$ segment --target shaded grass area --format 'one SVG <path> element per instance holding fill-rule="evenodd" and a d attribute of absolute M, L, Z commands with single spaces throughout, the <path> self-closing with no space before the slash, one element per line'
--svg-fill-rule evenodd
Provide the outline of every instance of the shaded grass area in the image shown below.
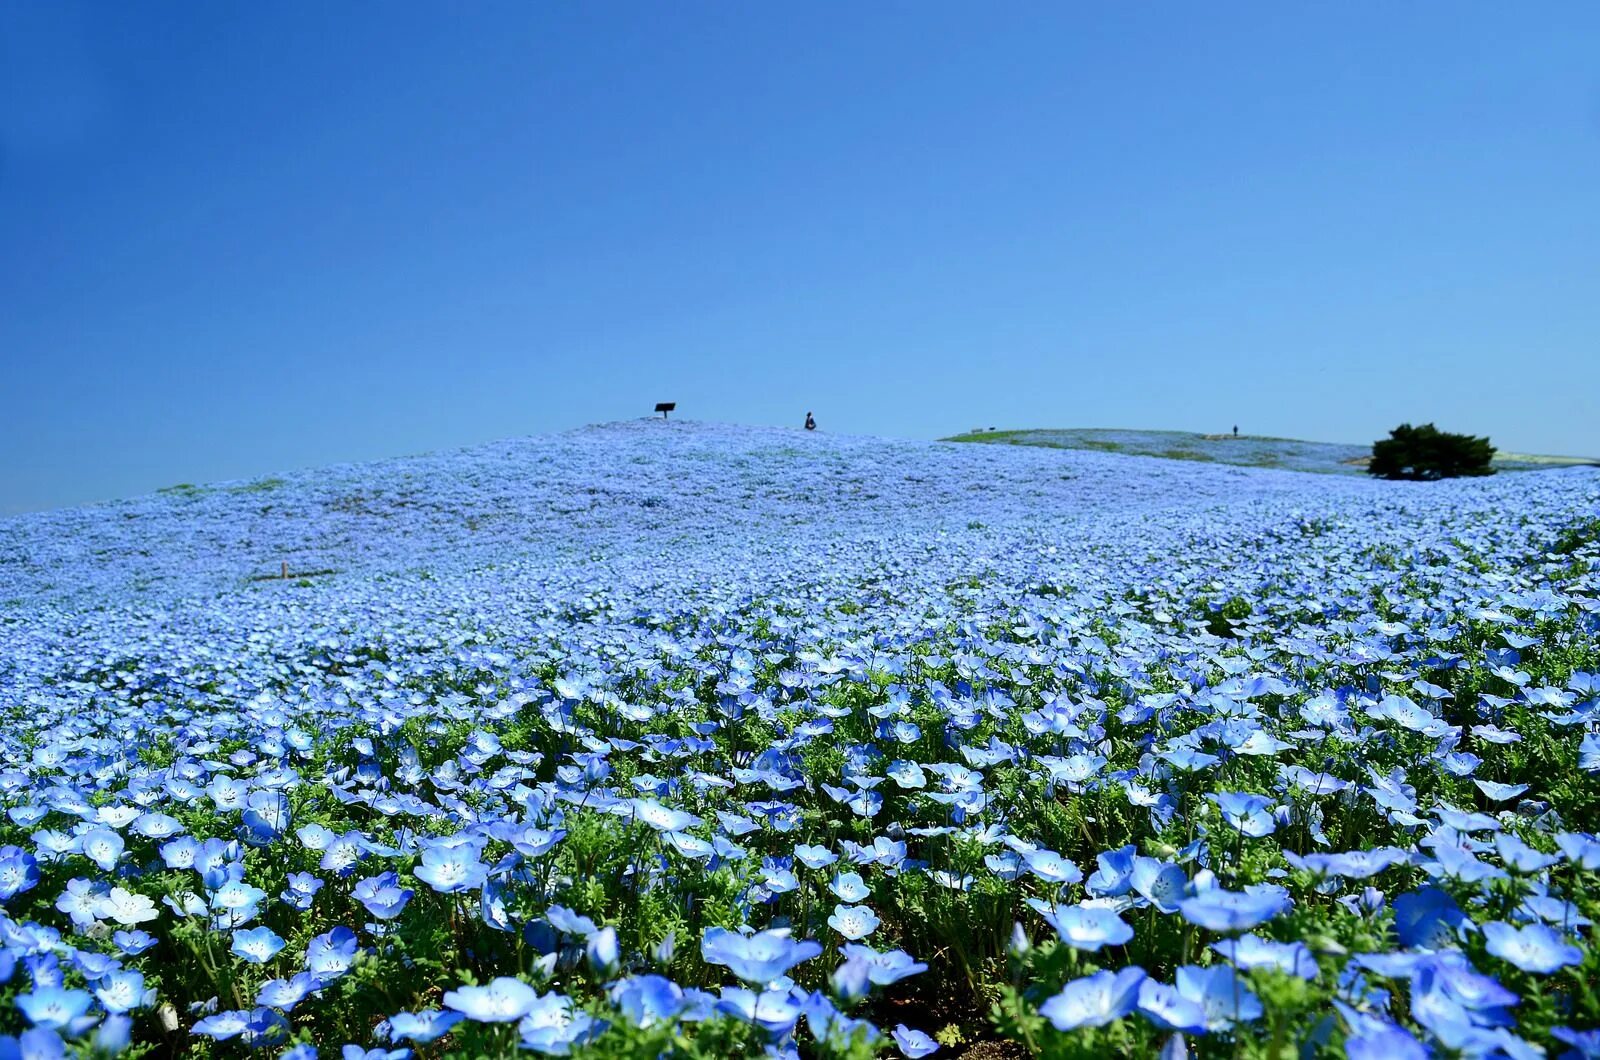
<path fill-rule="evenodd" d="M 1326 443 L 1257 435 L 1207 434 L 1173 431 L 1090 428 L 1065 429 L 981 430 L 950 436 L 943 441 L 1099 451 L 1198 462 L 1343 475 L 1362 475 L 1371 452 L 1368 446 L 1340 443 Z M 1584 457 L 1554 456 L 1505 452 L 1496 455 L 1492 467 L 1505 471 L 1600 465 L 1600 460 Z"/>

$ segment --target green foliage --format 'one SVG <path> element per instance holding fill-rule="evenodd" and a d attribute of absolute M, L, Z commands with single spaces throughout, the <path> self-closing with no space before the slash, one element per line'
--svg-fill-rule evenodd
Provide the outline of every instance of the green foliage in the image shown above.
<path fill-rule="evenodd" d="M 1391 479 L 1430 480 L 1467 476 L 1492 475 L 1491 461 L 1495 451 L 1488 438 L 1441 431 L 1429 423 L 1415 427 L 1405 423 L 1391 430 L 1389 438 L 1374 442 L 1368 472 L 1375 476 Z"/>

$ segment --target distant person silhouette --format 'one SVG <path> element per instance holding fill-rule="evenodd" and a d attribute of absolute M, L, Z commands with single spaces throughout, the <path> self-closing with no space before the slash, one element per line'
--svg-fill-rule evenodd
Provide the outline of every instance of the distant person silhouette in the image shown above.
<path fill-rule="evenodd" d="M 1238 436 L 1239 429 L 1237 425 L 1234 425 L 1232 429 L 1232 434 L 1234 438 L 1237 438 Z"/>
<path fill-rule="evenodd" d="M 808 411 L 805 419 L 804 428 L 808 431 L 814 431 L 816 428 L 816 422 L 813 416 L 812 412 Z"/>

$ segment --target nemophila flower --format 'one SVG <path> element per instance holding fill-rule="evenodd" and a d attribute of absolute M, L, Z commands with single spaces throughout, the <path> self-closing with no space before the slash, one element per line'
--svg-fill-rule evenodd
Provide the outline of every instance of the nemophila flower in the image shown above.
<path fill-rule="evenodd" d="M 1066 885 L 1081 881 L 1083 877 L 1081 870 L 1074 864 L 1053 851 L 1045 850 L 1021 851 L 1021 857 L 1029 872 L 1048 883 L 1059 885 Z"/>
<path fill-rule="evenodd" d="M 91 1035 L 89 1043 L 92 1055 L 111 1057 L 119 1055 L 131 1045 L 132 1021 L 127 1015 L 119 1013 L 109 1013 Z"/>
<path fill-rule="evenodd" d="M 325 881 L 311 873 L 295 872 L 287 874 L 285 890 L 279 895 L 281 900 L 294 908 L 302 910 L 309 909 L 317 892 L 324 886 Z"/>
<path fill-rule="evenodd" d="M 1137 847 L 1131 844 L 1116 850 L 1102 852 L 1096 856 L 1098 869 L 1088 877 L 1085 887 L 1090 894 L 1101 897 L 1118 897 L 1128 892 L 1132 887 L 1132 876 Z"/>
<path fill-rule="evenodd" d="M 359 832 L 351 831 L 331 839 L 322 850 L 322 855 L 318 867 L 325 871 L 330 871 L 341 877 L 351 875 L 367 854 L 364 838 Z"/>
<path fill-rule="evenodd" d="M 1146 977 L 1140 984 L 1137 996 L 1137 1008 L 1151 1023 L 1160 1028 L 1203 1035 L 1207 1029 L 1207 1014 L 1200 1002 L 1184 996 L 1174 987 Z"/>
<path fill-rule="evenodd" d="M 1290 903 L 1287 893 L 1281 888 L 1268 885 L 1259 885 L 1244 892 L 1230 892 L 1217 887 L 1202 891 L 1178 903 L 1179 911 L 1186 920 L 1208 930 L 1225 933 L 1248 930 L 1272 919 L 1287 909 Z"/>
<path fill-rule="evenodd" d="M 1135 856 L 1129 882 L 1135 890 L 1161 912 L 1168 914 L 1177 912 L 1179 904 L 1188 893 L 1189 881 L 1182 868 L 1177 865 L 1147 857 Z"/>
<path fill-rule="evenodd" d="M 159 912 L 152 899 L 145 895 L 133 892 L 119 886 L 112 888 L 98 899 L 95 911 L 97 916 L 127 926 L 158 920 Z"/>
<path fill-rule="evenodd" d="M 250 793 L 241 817 L 240 838 L 254 845 L 265 845 L 287 830 L 290 823 L 290 808 L 288 798 L 280 792 L 258 790 Z"/>
<path fill-rule="evenodd" d="M 1227 939 L 1212 945 L 1211 949 L 1240 969 L 1275 968 L 1287 974 L 1308 980 L 1315 979 L 1319 973 L 1317 962 L 1305 944 L 1300 942 L 1284 943 L 1272 941 L 1253 934 L 1247 934 L 1235 939 Z"/>
<path fill-rule="evenodd" d="M 60 988 L 65 985 L 65 972 L 56 956 L 52 953 L 32 953 L 22 957 L 21 962 L 27 978 L 34 990 Z M 8 953 L 10 969 L 14 976 L 16 969 L 16 959 Z"/>
<path fill-rule="evenodd" d="M 1286 850 L 1283 855 L 1292 866 L 1319 876 L 1334 876 L 1355 879 L 1366 879 L 1394 866 L 1407 863 L 1411 858 L 1407 852 L 1396 847 L 1385 846 L 1371 849 L 1334 853 L 1310 853 L 1302 856 Z"/>
<path fill-rule="evenodd" d="M 679 810 L 675 810 L 648 799 L 634 799 L 629 802 L 626 807 L 631 817 L 648 825 L 659 832 L 682 832 L 703 823 L 702 819 Z"/>
<path fill-rule="evenodd" d="M 155 999 L 155 991 L 145 989 L 143 975 L 134 969 L 123 969 L 106 974 L 94 987 L 94 995 L 109 1013 L 123 1013 L 149 1005 Z"/>
<path fill-rule="evenodd" d="M 47 1027 L 33 1027 L 16 1036 L 0 1036 L 0 1051 L 19 1060 L 62 1060 L 66 1055 L 65 1045 L 60 1036 L 55 1030 Z"/>
<path fill-rule="evenodd" d="M 1559 849 L 1568 862 L 1582 869 L 1592 871 L 1600 868 L 1600 842 L 1593 836 L 1586 833 L 1558 832 L 1554 837 Z"/>
<path fill-rule="evenodd" d="M 563 906 L 553 905 L 547 911 L 545 915 L 549 923 L 557 930 L 565 934 L 573 935 L 586 939 L 596 934 L 599 929 L 592 919 L 581 915 Z"/>
<path fill-rule="evenodd" d="M 609 993 L 612 1004 L 633 1024 L 642 1028 L 648 1028 L 674 1019 L 685 1006 L 683 990 L 670 980 L 658 975 L 629 976 L 613 985 Z"/>
<path fill-rule="evenodd" d="M 288 979 L 273 979 L 262 985 L 255 999 L 257 1005 L 289 1012 L 302 1001 L 316 992 L 324 982 L 309 970 L 296 974 Z"/>
<path fill-rule="evenodd" d="M 488 868 L 479 861 L 477 848 L 469 846 L 448 848 L 430 847 L 424 851 L 421 863 L 413 869 L 413 875 L 439 893 L 458 893 L 481 887 L 488 877 Z"/>
<path fill-rule="evenodd" d="M 1521 875 L 1531 875 L 1558 863 L 1562 860 L 1559 855 L 1541 853 L 1512 833 L 1500 833 L 1495 836 L 1495 848 L 1503 863 L 1512 871 Z"/>
<path fill-rule="evenodd" d="M 867 995 L 871 989 L 870 968 L 866 961 L 852 958 L 845 961 L 830 974 L 829 983 L 832 995 L 847 1006 L 855 1003 Z"/>
<path fill-rule="evenodd" d="M 55 830 L 42 830 L 31 835 L 35 845 L 35 855 L 41 864 L 52 864 L 62 860 L 68 855 L 77 851 L 78 843 L 76 838 Z"/>
<path fill-rule="evenodd" d="M 359 946 L 356 936 L 349 928 L 340 926 L 312 939 L 307 948 L 306 968 L 321 981 L 326 982 L 339 977 L 349 970 L 355 959 Z"/>
<path fill-rule="evenodd" d="M 341 1060 L 405 1060 L 412 1055 L 411 1050 L 407 1048 L 384 1049 L 380 1047 L 369 1048 L 356 1044 L 345 1044 L 341 1050 Z"/>
<path fill-rule="evenodd" d="M 248 930 L 238 930 L 233 933 L 230 952 L 249 963 L 256 964 L 264 964 L 284 948 L 286 942 L 268 927 L 263 926 Z"/>
<path fill-rule="evenodd" d="M 1381 1028 L 1347 1036 L 1345 1042 L 1347 1060 L 1428 1060 L 1431 1054 L 1416 1038 L 1403 1028 L 1387 1023 Z"/>
<path fill-rule="evenodd" d="M 917 961 L 909 954 L 899 949 L 883 952 L 877 951 L 871 947 L 859 944 L 846 944 L 838 951 L 850 961 L 858 961 L 865 965 L 869 979 L 874 985 L 887 986 L 907 977 L 927 971 L 929 965 Z"/>
<path fill-rule="evenodd" d="M 707 963 L 726 966 L 739 978 L 749 983 L 764 985 L 778 979 L 796 965 L 819 955 L 822 951 L 821 944 L 811 940 L 795 941 L 787 930 L 777 929 L 759 932 L 746 936 L 718 927 L 706 929 L 701 941 L 702 957 Z"/>
<path fill-rule="evenodd" d="M 758 992 L 745 988 L 728 986 L 722 988 L 715 1006 L 716 1012 L 732 1016 L 744 1022 L 760 1027 L 774 1037 L 790 1034 L 804 1011 L 808 996 L 797 989 L 769 989 Z"/>
<path fill-rule="evenodd" d="M 429 1009 L 418 1012 L 402 1012 L 389 1017 L 389 1036 L 392 1041 L 406 1040 L 419 1044 L 425 1044 L 439 1039 L 466 1016 L 461 1012 Z"/>
<path fill-rule="evenodd" d="M 353 896 L 374 916 L 381 920 L 388 920 L 400 915 L 414 894 L 413 890 L 400 887 L 398 875 L 390 870 L 375 877 L 369 877 L 357 882 L 353 889 Z"/>
<path fill-rule="evenodd" d="M 38 987 L 30 993 L 18 994 L 15 998 L 15 1005 L 32 1024 L 53 1029 L 67 1027 L 88 1011 L 93 999 L 87 991 L 54 987 Z"/>
<path fill-rule="evenodd" d="M 66 888 L 55 902 L 55 908 L 69 916 L 75 925 L 81 928 L 94 924 L 99 916 L 101 903 L 105 893 L 104 886 L 88 879 L 76 878 L 69 881 Z"/>
<path fill-rule="evenodd" d="M 156 811 L 148 811 L 137 816 L 130 823 L 129 830 L 138 835 L 155 840 L 167 839 L 181 833 L 183 829 L 180 821 L 168 814 Z"/>
<path fill-rule="evenodd" d="M 188 835 L 181 835 L 161 845 L 160 850 L 165 865 L 171 869 L 188 869 L 194 867 L 195 859 L 200 847 L 199 841 Z"/>
<path fill-rule="evenodd" d="M 1030 899 L 1028 903 L 1054 928 L 1062 941 L 1076 949 L 1094 952 L 1106 945 L 1120 945 L 1133 938 L 1133 929 L 1112 910 L 1101 906 L 1078 905 L 1074 906 L 1051 906 L 1036 899 Z"/>
<path fill-rule="evenodd" d="M 1261 1002 L 1241 981 L 1233 969 L 1221 964 L 1204 968 L 1187 965 L 1177 969 L 1175 983 L 1180 996 L 1199 1005 L 1205 1014 L 1207 1028 L 1211 1030 L 1227 1030 L 1236 1022 L 1252 1022 L 1263 1014 Z"/>
<path fill-rule="evenodd" d="M 1042 1003 L 1038 1011 L 1059 1031 L 1068 1031 L 1081 1027 L 1099 1027 L 1128 1015 L 1136 1006 L 1140 987 L 1147 976 L 1141 967 L 1133 966 L 1116 971 L 1104 970 L 1068 983 L 1061 992 Z"/>
<path fill-rule="evenodd" d="M 1558 933 L 1547 925 L 1537 923 L 1518 928 L 1500 921 L 1492 921 L 1481 926 L 1486 947 L 1489 953 L 1511 963 L 1526 972 L 1541 974 L 1550 974 L 1564 967 L 1581 963 L 1583 959 L 1583 950 L 1569 943 Z"/>
<path fill-rule="evenodd" d="M 30 890 L 38 884 L 40 877 L 37 861 L 32 855 L 12 846 L 0 858 L 0 901 L 8 901 L 18 894 Z"/>
<path fill-rule="evenodd" d="M 859 902 L 869 896 L 871 892 L 859 874 L 854 872 L 847 872 L 835 876 L 829 885 L 834 894 L 846 903 L 854 903 Z"/>
<path fill-rule="evenodd" d="M 851 906 L 836 904 L 832 913 L 827 920 L 827 924 L 846 938 L 855 941 L 866 937 L 876 930 L 881 921 L 877 915 L 871 908 L 864 906 Z"/>
<path fill-rule="evenodd" d="M 105 829 L 92 829 L 79 837 L 79 845 L 82 853 L 104 871 L 110 871 L 114 869 L 125 848 L 125 844 L 121 836 L 115 832 Z"/>
<path fill-rule="evenodd" d="M 131 956 L 141 953 L 155 945 L 157 941 L 155 937 L 141 930 L 128 931 L 120 930 L 113 933 L 113 942 L 123 954 Z"/>
<path fill-rule="evenodd" d="M 586 942 L 585 951 L 586 958 L 591 968 L 597 975 L 608 976 L 616 970 L 620 961 L 620 953 L 618 937 L 614 928 L 607 926 L 594 933 Z"/>
<path fill-rule="evenodd" d="M 924 1032 L 906 1027 L 903 1023 L 894 1028 L 891 1036 L 902 1055 L 911 1060 L 918 1060 L 939 1050 L 939 1045 L 935 1040 Z"/>
<path fill-rule="evenodd" d="M 1468 920 L 1448 893 L 1430 885 L 1396 897 L 1393 902 L 1395 931 L 1401 946 L 1440 949 L 1456 944 L 1461 928 Z"/>
<path fill-rule="evenodd" d="M 460 1013 L 467 1019 L 477 1022 L 512 1022 L 520 1020 L 531 1012 L 538 996 L 533 988 L 519 980 L 507 977 L 497 977 L 484 986 L 462 986 L 445 993 L 442 1000 L 445 1006 Z"/>
<path fill-rule="evenodd" d="M 1564 1026 L 1555 1026 L 1550 1031 L 1552 1037 L 1571 1047 L 1566 1053 L 1562 1054 L 1562 1060 L 1600 1060 L 1600 1029 L 1580 1031 Z"/>
<path fill-rule="evenodd" d="M 531 1004 L 527 1013 L 519 1022 L 517 1028 L 521 1044 L 524 1048 L 549 1055 L 566 1055 L 574 1044 L 585 1042 L 602 1028 L 589 1014 L 576 1007 L 570 998 L 553 992 L 536 998 Z"/>
<path fill-rule="evenodd" d="M 1247 836 L 1259 838 L 1271 834 L 1276 828 L 1272 802 L 1263 796 L 1247 793 L 1220 792 L 1207 796 L 1218 808 L 1224 820 L 1229 826 Z"/>
<path fill-rule="evenodd" d="M 113 956 L 89 950 L 77 950 L 69 955 L 69 965 L 79 970 L 87 981 L 92 983 L 121 967 L 121 961 Z"/>

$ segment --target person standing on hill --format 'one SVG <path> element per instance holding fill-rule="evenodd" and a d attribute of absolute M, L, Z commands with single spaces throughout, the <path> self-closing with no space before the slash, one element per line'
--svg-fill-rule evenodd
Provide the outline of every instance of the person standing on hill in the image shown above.
<path fill-rule="evenodd" d="M 813 416 L 812 412 L 808 411 L 805 418 L 804 427 L 807 431 L 814 431 L 816 428 L 816 422 Z"/>

